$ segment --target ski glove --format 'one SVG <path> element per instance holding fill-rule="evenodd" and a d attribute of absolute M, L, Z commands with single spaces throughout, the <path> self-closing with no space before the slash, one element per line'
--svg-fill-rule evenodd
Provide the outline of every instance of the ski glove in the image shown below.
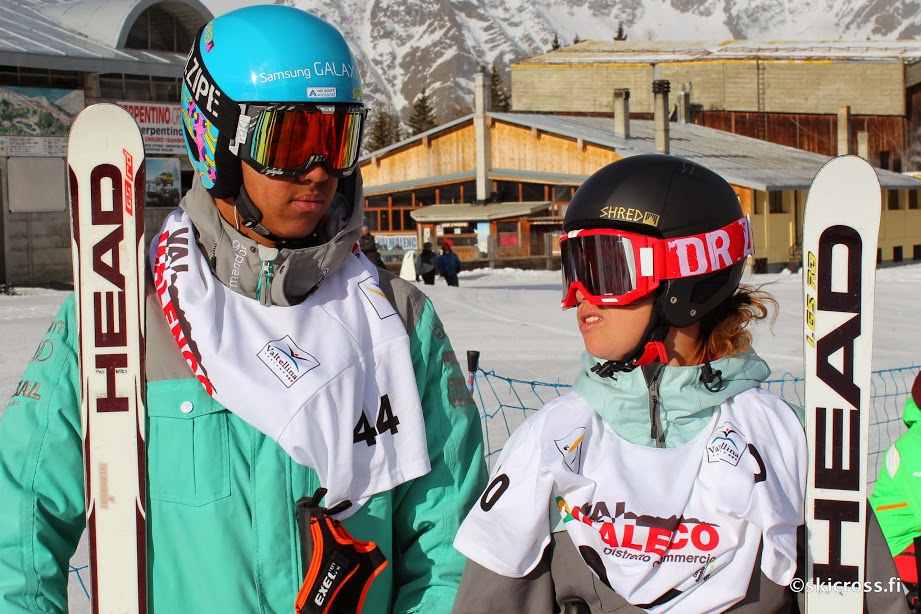
<path fill-rule="evenodd" d="M 351 501 L 345 500 L 330 508 L 320 507 L 319 503 L 327 491 L 320 487 L 312 497 L 304 497 L 297 501 L 297 519 L 301 541 L 301 554 L 305 578 L 295 601 L 295 613 L 300 614 L 355 614 L 361 611 L 367 591 L 374 579 L 387 566 L 387 561 L 380 549 L 374 542 L 364 542 L 353 539 L 340 522 L 331 517 L 351 507 Z"/>

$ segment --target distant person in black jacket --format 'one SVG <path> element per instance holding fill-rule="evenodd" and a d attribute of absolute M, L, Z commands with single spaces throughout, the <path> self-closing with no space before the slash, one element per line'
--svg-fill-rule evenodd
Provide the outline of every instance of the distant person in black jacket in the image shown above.
<path fill-rule="evenodd" d="M 450 239 L 444 239 L 442 246 L 442 254 L 438 257 L 437 264 L 439 271 L 446 281 L 447 285 L 456 287 L 459 286 L 458 279 L 458 274 L 461 270 L 462 266 L 459 257 L 453 252 L 452 247 L 453 244 Z"/>
<path fill-rule="evenodd" d="M 386 268 L 376 244 L 375 237 L 370 231 L 368 225 L 362 226 L 362 234 L 358 240 L 359 247 L 368 259 L 379 268 Z"/>
<path fill-rule="evenodd" d="M 434 253 L 432 243 L 425 241 L 423 248 L 418 257 L 416 265 L 416 271 L 418 275 L 426 285 L 434 285 L 439 256 Z"/>

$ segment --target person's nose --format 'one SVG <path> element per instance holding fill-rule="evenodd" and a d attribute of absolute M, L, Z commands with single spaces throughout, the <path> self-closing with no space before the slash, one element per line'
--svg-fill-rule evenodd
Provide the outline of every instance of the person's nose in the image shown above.
<path fill-rule="evenodd" d="M 323 164 L 318 163 L 313 165 L 296 177 L 300 182 L 320 183 L 327 181 L 330 177 L 330 175 L 326 168 Z"/>
<path fill-rule="evenodd" d="M 581 305 L 586 300 L 581 290 L 577 288 L 575 293 L 575 297 L 577 305 Z"/>

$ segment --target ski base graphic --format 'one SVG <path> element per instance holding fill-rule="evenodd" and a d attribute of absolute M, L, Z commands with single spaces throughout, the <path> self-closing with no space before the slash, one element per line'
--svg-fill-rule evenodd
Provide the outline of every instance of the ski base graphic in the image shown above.
<path fill-rule="evenodd" d="M 806 605 L 808 614 L 863 614 L 866 516 L 868 436 L 871 407 L 871 365 L 875 276 L 881 204 L 880 186 L 875 170 L 864 160 L 855 156 L 841 156 L 827 163 L 815 177 L 807 197 L 803 237 L 805 318 L 804 325 L 805 391 L 806 430 L 810 453 L 807 482 L 805 518 L 807 534 Z"/>
<path fill-rule="evenodd" d="M 84 109 L 74 121 L 69 135 L 67 159 L 80 368 L 86 509 L 92 579 L 91 598 L 94 612 L 146 612 L 146 496 L 144 379 L 144 148 L 138 125 L 129 113 L 115 104 L 97 104 Z"/>

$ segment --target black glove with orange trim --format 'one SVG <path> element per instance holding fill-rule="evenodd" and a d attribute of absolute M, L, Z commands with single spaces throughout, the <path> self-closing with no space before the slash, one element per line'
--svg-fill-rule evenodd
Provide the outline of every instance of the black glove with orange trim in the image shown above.
<path fill-rule="evenodd" d="M 362 542 L 352 538 L 342 524 L 332 516 L 351 507 L 351 501 L 345 500 L 330 508 L 320 507 L 319 503 L 327 491 L 320 487 L 311 498 L 305 497 L 297 501 L 297 519 L 301 542 L 301 554 L 305 578 L 296 599 L 295 610 L 296 614 L 355 614 L 361 611 L 367 591 L 373 581 L 386 565 L 387 561 L 380 549 L 374 542 Z"/>

